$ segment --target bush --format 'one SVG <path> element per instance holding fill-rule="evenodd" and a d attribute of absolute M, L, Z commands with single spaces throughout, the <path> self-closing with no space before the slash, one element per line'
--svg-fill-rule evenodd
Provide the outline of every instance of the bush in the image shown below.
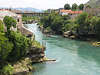
<path fill-rule="evenodd" d="M 96 31 L 96 34 L 99 40 L 100 40 L 100 17 L 97 22 L 95 27 Z"/>
<path fill-rule="evenodd" d="M 12 50 L 13 49 L 13 45 L 10 41 L 9 43 L 9 39 L 5 37 L 4 33 L 0 33 L 0 60 L 6 60 L 9 54 Z"/>
<path fill-rule="evenodd" d="M 7 31 L 11 29 L 10 28 L 11 26 L 16 27 L 17 22 L 16 21 L 14 18 L 7 16 L 5 16 L 3 20 L 3 21 L 7 28 Z"/>
<path fill-rule="evenodd" d="M 4 26 L 2 21 L 0 19 L 0 32 L 4 32 Z"/>
<path fill-rule="evenodd" d="M 13 75 L 13 67 L 9 64 L 7 65 L 6 65 L 2 68 L 1 73 L 2 71 L 2 75 Z"/>
<path fill-rule="evenodd" d="M 19 32 L 15 32 L 11 31 L 10 34 L 9 40 L 12 41 L 13 45 L 14 43 L 14 47 L 10 55 L 10 58 L 11 56 L 10 60 L 17 60 L 26 55 L 27 52 L 29 47 L 29 43 L 30 39 L 24 36 L 20 33 Z M 12 56 L 14 56 L 13 58 Z"/>

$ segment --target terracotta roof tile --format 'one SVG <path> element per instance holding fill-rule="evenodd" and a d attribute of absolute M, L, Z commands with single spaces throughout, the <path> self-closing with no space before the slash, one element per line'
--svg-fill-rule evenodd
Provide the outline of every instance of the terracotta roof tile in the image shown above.
<path fill-rule="evenodd" d="M 84 11 L 78 11 L 66 10 L 62 9 L 64 10 L 60 10 L 60 12 L 64 13 L 75 14 L 80 14 Z"/>

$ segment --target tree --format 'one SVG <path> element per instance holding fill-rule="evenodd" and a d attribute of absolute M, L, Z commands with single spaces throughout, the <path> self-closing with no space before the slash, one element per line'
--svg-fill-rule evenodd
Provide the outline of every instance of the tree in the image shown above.
<path fill-rule="evenodd" d="M 78 8 L 81 10 L 85 9 L 84 8 L 84 4 L 80 4 Z"/>
<path fill-rule="evenodd" d="M 72 6 L 72 10 L 76 10 L 78 6 L 75 2 Z"/>
<path fill-rule="evenodd" d="M 16 21 L 14 18 L 7 16 L 5 16 L 3 20 L 6 27 L 7 27 L 7 31 L 10 31 L 10 28 L 13 27 L 11 26 L 16 27 L 17 22 Z"/>
<path fill-rule="evenodd" d="M 91 6 L 90 5 L 86 5 L 86 8 L 91 8 Z"/>
<path fill-rule="evenodd" d="M 9 43 L 9 39 L 5 37 L 3 33 L 0 33 L 0 60 L 6 60 L 9 54 L 12 50 L 13 49 L 13 45 L 10 41 Z"/>
<path fill-rule="evenodd" d="M 51 29 L 57 33 L 57 34 L 61 34 L 62 32 L 62 30 L 63 20 L 61 16 L 55 16 L 54 20 L 52 22 Z"/>
<path fill-rule="evenodd" d="M 95 27 L 96 31 L 96 34 L 99 40 L 100 40 L 100 17 L 97 22 Z"/>
<path fill-rule="evenodd" d="M 84 35 L 86 34 L 86 36 L 89 30 L 90 23 L 90 19 L 88 14 L 84 12 L 84 13 L 81 14 L 77 17 L 76 21 L 76 25 L 77 23 L 78 27 L 77 26 L 78 34 L 79 32 Z"/>
<path fill-rule="evenodd" d="M 69 4 L 65 4 L 64 7 L 65 11 L 66 10 L 72 9 L 71 8 Z"/>
<path fill-rule="evenodd" d="M 4 26 L 2 21 L 0 19 L 0 32 L 4 32 Z"/>
<path fill-rule="evenodd" d="M 14 47 L 12 51 L 9 56 L 10 60 L 9 58 L 10 61 L 13 60 L 17 60 L 26 55 L 27 52 L 29 47 L 29 40 L 30 42 L 29 38 L 26 37 L 21 34 L 22 33 L 11 31 L 9 37 L 10 35 L 9 39 L 14 45 Z M 12 57 L 13 56 L 15 57 Z M 17 59 L 15 59 L 15 58 L 16 58 Z"/>

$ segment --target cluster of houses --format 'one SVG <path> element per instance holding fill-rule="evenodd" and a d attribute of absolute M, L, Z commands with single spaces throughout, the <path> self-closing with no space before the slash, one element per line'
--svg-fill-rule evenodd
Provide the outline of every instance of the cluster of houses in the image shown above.
<path fill-rule="evenodd" d="M 72 19 L 76 17 L 84 11 L 78 11 L 66 10 L 63 9 L 59 11 L 59 14 L 63 16 L 65 15 L 69 15 Z"/>
<path fill-rule="evenodd" d="M 54 9 L 49 9 L 47 10 L 50 14 L 52 11 L 58 13 L 63 16 L 66 15 L 68 15 L 73 19 L 83 12 L 86 12 L 91 15 L 95 16 L 99 16 L 100 18 L 100 8 L 94 8 L 84 7 L 84 9 L 82 10 L 73 11 L 71 10 L 65 10 L 64 8 Z"/>
<path fill-rule="evenodd" d="M 5 16 L 13 17 L 16 21 L 17 23 L 16 28 L 12 27 L 11 26 L 11 30 L 16 31 L 18 30 L 23 34 L 27 36 L 29 35 L 33 35 L 33 33 L 23 26 L 22 17 L 22 15 L 21 14 L 17 14 L 14 12 L 8 9 L 0 9 L 0 20 L 4 21 L 3 20 Z M 6 25 L 5 28 L 5 33 L 7 30 L 6 29 Z"/>
<path fill-rule="evenodd" d="M 64 8 L 61 8 L 57 9 L 50 9 L 52 10 L 49 9 L 47 10 L 50 14 L 52 11 L 57 13 L 63 16 L 66 15 L 68 15 L 73 19 L 77 16 L 83 12 L 84 11 L 78 11 L 66 10 Z"/>

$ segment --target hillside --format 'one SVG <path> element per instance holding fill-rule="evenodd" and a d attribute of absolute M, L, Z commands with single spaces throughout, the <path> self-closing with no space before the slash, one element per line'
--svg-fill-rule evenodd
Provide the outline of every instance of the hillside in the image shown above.
<path fill-rule="evenodd" d="M 94 8 L 100 7 L 100 0 L 90 0 L 87 4 Z"/>
<path fill-rule="evenodd" d="M 28 7 L 26 8 L 15 8 L 15 9 L 23 11 L 29 11 L 38 12 L 42 12 L 44 11 L 39 9 Z"/>

